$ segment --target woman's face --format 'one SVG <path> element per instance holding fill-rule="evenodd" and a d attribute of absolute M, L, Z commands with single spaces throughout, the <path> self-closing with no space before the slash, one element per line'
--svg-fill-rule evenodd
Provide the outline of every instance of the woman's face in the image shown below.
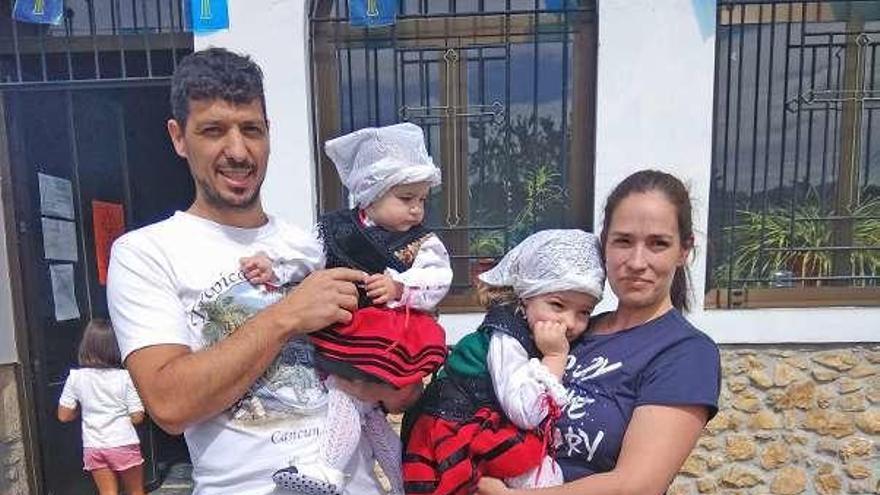
<path fill-rule="evenodd" d="M 689 248 L 684 246 L 679 236 L 676 208 L 661 191 L 650 191 L 643 193 L 634 193 L 625 197 L 613 211 L 605 247 L 607 277 L 612 289 L 618 298 L 621 307 L 641 308 L 671 305 L 670 291 L 675 270 L 686 262 Z"/>

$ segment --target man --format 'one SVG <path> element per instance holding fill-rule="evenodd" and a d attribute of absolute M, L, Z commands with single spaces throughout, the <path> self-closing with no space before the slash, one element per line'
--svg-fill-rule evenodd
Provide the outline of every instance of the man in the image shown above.
<path fill-rule="evenodd" d="M 325 393 L 313 368 L 311 348 L 302 335 L 332 324 L 347 323 L 358 304 L 355 284 L 366 276 L 362 272 L 340 268 L 309 273 L 322 264 L 321 247 L 308 235 L 264 213 L 259 191 L 265 176 L 270 148 L 261 70 L 251 59 L 215 47 L 191 55 L 183 60 L 173 76 L 171 94 L 173 118 L 166 125 L 176 152 L 187 160 L 196 186 L 196 196 L 189 209 L 160 222 L 129 233 L 114 242 L 109 272 L 108 302 L 124 360 L 152 418 L 166 431 L 185 434 L 192 460 L 196 494 L 273 494 L 272 473 L 314 453 L 325 405 Z M 240 271 L 239 259 L 261 251 L 286 260 L 300 260 L 294 280 L 302 282 L 289 293 L 248 283 Z M 379 493 L 364 446 L 349 466 L 348 494 Z"/>

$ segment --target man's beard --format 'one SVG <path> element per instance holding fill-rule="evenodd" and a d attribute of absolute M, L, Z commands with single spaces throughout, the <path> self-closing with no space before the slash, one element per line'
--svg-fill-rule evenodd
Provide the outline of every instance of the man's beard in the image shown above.
<path fill-rule="evenodd" d="M 226 199 L 210 184 L 204 180 L 197 180 L 203 197 L 208 204 L 214 208 L 220 210 L 230 210 L 243 211 L 252 208 L 259 200 L 262 183 L 259 184 L 250 195 L 241 200 L 233 201 Z"/>

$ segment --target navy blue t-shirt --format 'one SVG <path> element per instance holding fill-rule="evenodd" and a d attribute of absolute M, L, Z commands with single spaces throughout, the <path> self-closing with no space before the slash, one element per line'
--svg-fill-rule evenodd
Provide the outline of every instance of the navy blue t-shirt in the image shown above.
<path fill-rule="evenodd" d="M 716 414 L 720 387 L 720 358 L 717 346 L 711 339 L 689 323 L 678 310 L 672 309 L 662 316 L 642 325 L 607 335 L 586 334 L 573 344 L 563 380 L 571 399 L 557 424 L 563 441 L 556 454 L 566 481 L 613 469 L 619 454 L 624 434 L 634 409 L 641 405 L 703 405 L 708 408 L 710 418 Z"/>

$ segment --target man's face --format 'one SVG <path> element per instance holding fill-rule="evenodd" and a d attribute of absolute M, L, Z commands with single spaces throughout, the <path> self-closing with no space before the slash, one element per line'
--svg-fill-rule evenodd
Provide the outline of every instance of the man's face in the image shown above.
<path fill-rule="evenodd" d="M 196 187 L 196 196 L 191 212 L 219 222 L 237 224 L 230 219 L 241 219 L 241 215 L 256 214 L 262 218 L 262 209 L 260 203 L 260 189 L 265 176 L 270 148 L 267 122 L 259 98 L 244 104 L 234 104 L 221 99 L 211 100 L 190 100 L 189 113 L 184 129 L 176 120 L 168 120 L 168 130 L 177 153 L 188 161 Z"/>

